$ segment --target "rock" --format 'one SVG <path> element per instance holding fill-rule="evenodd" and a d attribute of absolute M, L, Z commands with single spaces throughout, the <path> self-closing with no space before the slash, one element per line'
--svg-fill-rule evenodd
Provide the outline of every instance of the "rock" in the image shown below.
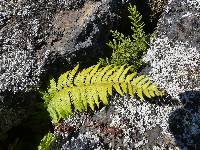
<path fill-rule="evenodd" d="M 3 17 L 0 21 L 2 25 L 0 39 L 1 43 L 0 58 L 0 82 L 1 80 L 0 91 L 4 91 L 7 90 L 15 92 L 24 91 L 28 91 L 39 87 L 40 75 L 44 72 L 48 74 L 51 73 L 57 73 L 64 68 L 64 65 L 60 68 L 63 63 L 69 63 L 71 64 L 80 61 L 88 62 L 92 63 L 91 58 L 96 59 L 103 53 L 103 48 L 105 48 L 105 42 L 110 34 L 109 31 L 119 19 L 115 9 L 120 9 L 124 5 L 116 5 L 120 2 L 107 1 L 103 2 L 97 1 L 88 1 L 84 0 L 76 1 L 59 1 L 61 2 L 50 1 L 46 3 L 42 0 L 38 2 L 23 0 L 15 3 L 3 1 L 2 4 L 3 9 L 1 13 Z M 52 68 L 52 63 L 57 63 L 58 66 Z"/>
<path fill-rule="evenodd" d="M 69 118 L 64 120 L 54 128 L 54 134 L 57 135 L 57 140 L 53 143 L 52 150 L 61 150 L 68 149 L 73 150 L 78 149 L 83 150 L 90 149 L 88 150 L 99 149 L 105 150 L 110 149 L 125 149 L 129 150 L 136 149 L 175 149 L 195 149 L 195 147 L 199 147 L 200 123 L 199 105 L 192 106 L 187 104 L 188 105 L 175 104 L 170 96 L 148 101 L 141 101 L 134 98 L 126 96 L 122 97 L 116 95 L 115 97 L 111 98 L 110 104 L 93 113 L 76 113 Z"/>
<path fill-rule="evenodd" d="M 184 101 L 189 101 L 190 98 L 194 97 L 194 91 L 200 89 L 200 1 L 196 0 L 189 0 L 191 1 L 183 0 L 182 1 L 176 0 L 171 0 L 168 4 L 158 23 L 158 26 L 156 30 L 155 37 L 151 38 L 150 47 L 148 51 L 146 56 L 144 57 L 144 61 L 149 64 L 147 68 L 150 70 L 148 73 L 151 78 L 161 87 L 166 90 L 168 94 L 175 98 L 180 99 Z M 185 92 L 190 91 L 192 92 Z"/>
<path fill-rule="evenodd" d="M 88 113 L 81 114 L 79 113 L 75 114 L 68 119 L 66 119 L 59 125 L 55 127 L 55 134 L 59 137 L 52 147 L 53 150 L 61 150 L 68 149 L 73 150 L 78 149 L 82 150 L 105 149 L 125 149 L 129 150 L 134 149 L 153 149 L 157 147 L 159 149 L 174 149 L 178 148 L 176 141 L 169 129 L 168 119 L 171 113 L 175 110 L 181 106 L 174 105 L 159 105 L 143 101 L 140 101 L 130 97 L 126 96 L 122 97 L 116 96 L 111 99 L 109 106 L 105 106 L 99 111 L 94 112 L 94 114 L 86 114 Z"/>
<path fill-rule="evenodd" d="M 200 36 L 200 10 L 200 2 L 196 0 L 171 0 L 166 7 L 164 12 L 159 21 L 155 37 L 151 38 L 150 48 L 144 59 L 149 65 L 144 69 L 155 82 L 172 96 L 164 97 L 165 103 L 161 102 L 161 105 L 150 101 L 138 101 L 137 99 L 128 97 L 129 96 L 112 98 L 109 106 L 103 108 L 99 111 L 94 112 L 94 114 L 89 113 L 79 114 L 78 113 L 65 120 L 55 127 L 55 134 L 59 136 L 52 148 L 56 150 L 72 149 L 79 149 L 83 150 L 88 149 L 198 149 L 199 145 L 200 125 L 200 103 L 199 98 L 200 78 L 200 74 L 199 70 L 200 66 L 200 44 L 199 40 Z M 172 103 L 177 100 L 177 104 Z M 159 98 L 154 100 L 159 100 Z"/>
<path fill-rule="evenodd" d="M 183 106 L 177 109 L 169 115 L 169 119 L 168 121 L 170 133 L 175 137 L 175 141 L 181 149 L 197 149 L 200 147 L 198 139 L 200 138 L 200 121 L 199 123 L 200 109 L 200 0 L 181 0 L 183 1 L 175 0 L 169 0 L 167 6 L 158 23 L 158 26 L 156 30 L 155 37 L 151 38 L 150 48 L 149 49 L 146 56 L 144 57 L 144 61 L 148 64 L 144 71 L 163 89 L 175 99 L 182 102 Z"/>
<path fill-rule="evenodd" d="M 167 3 L 167 0 L 149 0 L 150 8 L 151 6 L 151 12 L 152 10 L 150 17 L 151 15 L 151 19 L 152 19 L 159 16 L 161 14 L 162 14 L 164 8 Z"/>
<path fill-rule="evenodd" d="M 172 133 L 176 140 L 176 142 L 179 146 L 182 149 L 186 148 L 187 149 L 198 149 L 200 146 L 199 140 L 200 136 L 200 110 L 199 112 L 200 105 L 195 104 L 195 106 L 193 103 L 192 107 L 188 105 L 186 105 L 182 108 L 176 109 L 169 117 L 169 121 L 168 119 L 169 125 L 169 129 L 171 133 Z"/>
<path fill-rule="evenodd" d="M 33 98 L 27 96 L 33 93 L 33 91 L 37 91 L 40 87 L 48 85 L 49 77 L 58 75 L 71 67 L 72 68 L 78 62 L 85 66 L 93 64 L 99 57 L 106 53 L 105 43 L 110 35 L 110 29 L 117 26 L 120 21 L 120 11 L 118 10 L 126 9 L 128 2 L 109 0 L 102 1 L 82 0 L 72 0 L 58 1 L 50 0 L 47 2 L 43 0 L 36 1 L 24 0 L 10 1 L 0 1 L 0 94 L 2 97 L 3 101 L 0 105 L 0 118 L 5 118 L 0 120 L 0 130 L 6 132 L 13 126 L 17 125 L 29 113 L 23 113 L 24 117 L 19 117 L 21 110 L 20 110 L 9 102 L 13 101 L 16 103 L 23 103 L 23 101 L 37 101 Z M 6 122 L 1 122 L 6 119 L 9 125 L 4 126 Z M 26 109 L 29 108 L 29 103 L 26 103 Z M 20 94 L 24 98 L 18 98 Z M 7 102 L 7 97 L 11 97 Z M 12 121 L 14 118 L 15 122 Z"/>
<path fill-rule="evenodd" d="M 10 92 L 0 93 L 0 119 L 1 117 L 0 124 L 0 141 L 2 140 L 4 141 L 7 137 L 6 132 L 10 130 L 11 128 L 15 127 L 25 120 L 26 119 L 28 115 L 32 113 L 34 108 L 32 104 L 35 102 L 38 97 L 34 96 L 37 94 L 33 93 L 19 94 L 19 93 L 14 95 Z"/>

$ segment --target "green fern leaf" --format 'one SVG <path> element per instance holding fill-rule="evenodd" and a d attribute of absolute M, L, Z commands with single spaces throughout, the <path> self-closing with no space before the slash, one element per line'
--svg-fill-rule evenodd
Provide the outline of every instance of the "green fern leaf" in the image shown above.
<path fill-rule="evenodd" d="M 94 106 L 95 102 L 93 98 L 93 93 L 90 91 L 92 90 L 91 87 L 88 87 L 86 91 L 88 92 L 86 92 L 87 94 L 87 100 L 91 109 L 94 111 Z"/>
<path fill-rule="evenodd" d="M 144 77 L 145 79 L 145 75 L 141 75 L 141 76 L 133 80 L 132 83 L 133 85 L 137 85 Z"/>
<path fill-rule="evenodd" d="M 133 78 L 137 75 L 136 71 L 135 73 L 133 73 L 127 76 L 125 81 L 126 83 L 130 83 L 131 80 L 132 82 Z"/>
<path fill-rule="evenodd" d="M 138 87 L 140 88 L 137 88 L 137 95 L 141 98 L 139 99 L 144 100 L 143 94 L 142 91 L 143 91 L 142 88 Z"/>
<path fill-rule="evenodd" d="M 98 87 L 98 90 L 97 88 L 99 95 L 100 99 L 102 100 L 105 105 L 109 104 L 108 103 L 108 92 L 106 91 L 110 91 L 111 88 L 112 90 L 112 85 L 111 87 L 107 86 L 101 86 L 103 87 Z M 113 93 L 109 94 L 112 95 L 112 94 Z"/>
<path fill-rule="evenodd" d="M 149 91 L 148 89 L 143 89 L 143 91 L 144 95 L 145 95 L 149 98 L 151 98 L 151 94 L 150 96 Z"/>
<path fill-rule="evenodd" d="M 96 65 L 95 65 L 88 76 L 86 78 L 85 82 L 86 84 L 90 84 L 90 81 L 95 74 L 96 74 L 98 69 L 100 65 L 100 64 Z"/>
<path fill-rule="evenodd" d="M 46 134 L 42 139 L 37 149 L 40 150 L 50 150 L 51 149 L 51 145 L 54 141 L 55 140 L 55 136 L 51 133 L 50 132 Z"/>
<path fill-rule="evenodd" d="M 108 81 L 108 79 L 113 73 L 114 72 L 117 70 L 118 66 L 113 66 L 115 67 L 111 69 L 106 72 L 102 79 L 102 83 L 103 81 L 104 83 Z"/>
<path fill-rule="evenodd" d="M 119 82 L 124 82 L 126 78 L 126 76 L 128 72 L 132 67 L 133 66 L 130 66 L 126 68 L 121 75 L 119 79 Z"/>
<path fill-rule="evenodd" d="M 126 92 L 127 93 L 133 96 L 136 93 L 142 100 L 144 99 L 143 95 L 147 96 L 147 97 L 151 98 L 155 96 L 159 96 L 162 94 L 156 87 L 148 78 L 143 75 L 136 77 L 136 73 L 129 74 L 131 67 L 129 65 L 126 69 L 124 64 L 122 67 L 110 65 L 99 69 L 100 64 L 98 64 L 78 72 L 78 64 L 72 71 L 62 74 L 58 79 L 57 86 L 56 88 L 56 83 L 54 79 L 50 80 L 50 84 L 49 89 L 45 92 L 41 92 L 46 103 L 48 112 L 49 112 L 53 122 L 56 123 L 62 118 L 69 116 L 73 111 L 73 106 L 77 110 L 81 112 L 87 109 L 88 105 L 94 112 L 95 104 L 98 108 L 101 100 L 106 106 L 108 103 L 108 97 L 112 95 L 113 89 L 121 95 L 123 96 Z"/>
<path fill-rule="evenodd" d="M 128 83 L 122 82 L 121 81 L 121 85 L 120 85 L 122 89 L 123 93 L 128 93 L 127 84 Z"/>
<path fill-rule="evenodd" d="M 50 81 L 50 86 L 48 90 L 48 94 L 53 97 L 57 91 L 56 83 L 54 78 L 53 77 Z"/>
<path fill-rule="evenodd" d="M 124 95 L 122 91 L 119 83 L 115 83 L 113 86 L 118 93 L 122 96 Z"/>
<path fill-rule="evenodd" d="M 114 76 L 111 76 L 112 79 L 114 83 L 119 82 L 120 77 L 124 70 L 125 65 L 124 65 L 120 67 L 121 68 L 117 70 L 113 75 Z"/>
<path fill-rule="evenodd" d="M 97 90 L 95 86 L 92 86 L 91 88 L 91 92 L 93 96 L 94 101 L 98 108 L 99 108 L 99 95 L 98 97 L 99 93 L 98 95 Z"/>
<path fill-rule="evenodd" d="M 71 94 L 72 103 L 74 104 L 75 108 L 79 110 L 81 113 L 84 109 L 84 107 L 82 102 L 81 99 L 80 91 L 78 87 L 76 88 L 72 88 L 71 91 L 70 96 Z"/>
<path fill-rule="evenodd" d="M 70 115 L 72 113 L 71 104 L 69 93 L 69 91 L 63 90 L 60 95 L 60 98 L 62 101 L 61 105 L 66 112 L 66 116 Z"/>
<path fill-rule="evenodd" d="M 143 89 L 144 89 L 143 92 L 148 98 L 151 98 L 151 94 L 150 96 L 148 88 L 151 83 L 152 85 L 152 81 L 149 80 L 148 82 L 144 84 Z M 149 87 L 149 89 L 150 89 L 150 88 Z"/>
<path fill-rule="evenodd" d="M 151 97 L 155 97 L 156 96 L 154 92 L 155 91 L 150 90 L 149 93 Z"/>
<path fill-rule="evenodd" d="M 86 92 L 84 88 L 80 88 L 81 97 L 80 97 L 83 104 L 85 110 L 87 111 L 87 105 L 88 107 L 87 103 L 88 105 L 87 99 Z"/>
<path fill-rule="evenodd" d="M 67 72 L 61 75 L 58 79 L 58 84 L 57 89 L 60 90 L 65 86 L 66 86 L 66 80 L 70 72 L 68 70 Z"/>
<path fill-rule="evenodd" d="M 72 87 L 73 87 L 73 81 L 76 73 L 77 73 L 79 66 L 78 64 L 69 74 L 68 80 L 66 80 L 66 82 L 67 86 Z"/>

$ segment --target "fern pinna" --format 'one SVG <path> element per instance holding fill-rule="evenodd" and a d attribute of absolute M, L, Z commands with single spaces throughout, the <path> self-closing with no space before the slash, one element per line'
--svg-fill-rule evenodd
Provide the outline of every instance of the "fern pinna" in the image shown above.
<path fill-rule="evenodd" d="M 56 123 L 62 118 L 66 117 L 72 113 L 72 107 L 80 111 L 87 110 L 88 106 L 93 110 L 94 110 L 95 103 L 99 107 L 100 99 L 105 105 L 109 103 L 108 102 L 108 96 L 113 94 L 112 93 L 113 88 L 121 95 L 127 93 L 133 96 L 136 93 L 143 101 L 143 95 L 144 95 L 150 98 L 157 96 L 162 96 L 162 92 L 158 90 L 153 82 L 143 75 L 136 77 L 136 73 L 130 73 L 131 66 L 127 67 L 124 65 L 120 67 L 118 66 L 109 65 L 105 67 L 100 68 L 100 64 L 97 64 L 81 71 L 82 72 L 78 72 L 79 65 L 76 66 L 72 71 L 68 71 L 59 77 L 56 84 L 55 79 L 50 79 L 50 86 L 47 91 L 43 93 L 43 98 L 47 107 L 48 112 L 49 112 L 53 122 Z"/>

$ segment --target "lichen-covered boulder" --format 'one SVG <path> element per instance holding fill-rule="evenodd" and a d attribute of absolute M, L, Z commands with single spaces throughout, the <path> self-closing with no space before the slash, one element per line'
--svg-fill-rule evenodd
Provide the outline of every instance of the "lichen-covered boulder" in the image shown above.
<path fill-rule="evenodd" d="M 84 65 L 90 65 L 102 55 L 106 52 L 105 43 L 110 35 L 110 29 L 117 26 L 120 20 L 121 10 L 126 9 L 127 2 L 109 0 L 103 1 L 81 0 L 65 0 L 61 1 L 49 0 L 48 2 L 44 0 L 35 1 L 29 0 L 25 0 L 15 1 L 9 0 L 7 1 L 0 1 L 0 95 L 3 99 L 0 108 L 0 118 L 5 118 L 0 120 L 0 128 L 5 132 L 15 125 L 19 123 L 18 119 L 26 118 L 27 113 L 18 113 L 20 110 L 9 102 L 21 103 L 25 97 L 28 98 L 24 101 L 35 101 L 36 99 L 26 96 L 41 87 L 43 83 L 48 82 L 50 76 L 58 75 L 69 67 L 73 67 L 78 61 Z M 23 98 L 19 98 L 18 95 L 24 95 Z M 21 114 L 20 118 L 17 114 Z M 8 123 L 4 123 L 6 119 Z"/>
<path fill-rule="evenodd" d="M 129 150 L 136 149 L 138 150 L 143 149 L 178 149 L 178 145 L 170 132 L 168 120 L 171 113 L 180 106 L 166 105 L 159 106 L 159 105 L 151 103 L 144 101 L 140 101 L 134 98 L 127 96 L 122 97 L 116 96 L 111 99 L 109 106 L 105 106 L 99 111 L 94 112 L 94 114 L 85 113 L 83 114 L 77 113 L 73 115 L 56 126 L 54 132 L 58 136 L 52 147 L 53 150 L 63 150 L 67 149 L 74 150 L 78 149 L 85 150 L 93 150 L 100 149 L 104 150 L 111 149 L 125 149 Z"/>
<path fill-rule="evenodd" d="M 170 0 L 166 8 L 159 21 L 158 26 L 156 30 L 155 37 L 151 38 L 150 47 L 144 59 L 149 65 L 147 71 L 149 68 L 149 74 L 156 83 L 168 92 L 172 96 L 177 99 L 188 100 L 195 97 L 193 90 L 200 90 L 200 1 L 196 0 L 181 0 L 183 1 L 175 0 Z"/>
<path fill-rule="evenodd" d="M 112 98 L 109 106 L 105 107 L 99 111 L 94 112 L 94 114 L 76 114 L 65 120 L 55 127 L 55 134 L 61 136 L 54 144 L 52 149 L 58 150 L 71 149 L 157 149 L 198 149 L 200 146 L 199 142 L 200 134 L 200 103 L 199 99 L 200 95 L 199 91 L 200 85 L 200 58 L 199 60 L 200 52 L 200 2 L 196 0 L 169 0 L 165 10 L 160 19 L 156 31 L 155 37 L 151 38 L 150 48 L 144 59 L 149 65 L 144 70 L 154 81 L 171 95 L 154 101 L 146 101 L 142 102 L 136 99 L 127 96 L 123 97 L 117 97 Z M 187 103 L 178 100 L 188 100 Z"/>
<path fill-rule="evenodd" d="M 103 53 L 105 46 L 105 42 L 110 34 L 109 31 L 116 23 L 119 19 L 120 16 L 116 13 L 118 9 L 122 9 L 123 4 L 115 1 L 89 1 L 84 0 L 74 1 L 48 1 L 48 3 L 42 0 L 37 2 L 25 0 L 15 2 L 13 1 L 3 1 L 1 5 L 1 13 L 2 17 L 0 21 L 1 26 L 0 33 L 1 48 L 0 51 L 0 91 L 2 92 L 8 90 L 13 92 L 26 91 L 36 88 L 40 80 L 40 76 L 42 72 L 48 72 L 49 67 L 53 73 L 58 73 L 62 64 L 77 62 L 81 60 L 84 62 L 92 62 Z M 57 63 L 58 66 L 48 66 L 53 63 Z"/>

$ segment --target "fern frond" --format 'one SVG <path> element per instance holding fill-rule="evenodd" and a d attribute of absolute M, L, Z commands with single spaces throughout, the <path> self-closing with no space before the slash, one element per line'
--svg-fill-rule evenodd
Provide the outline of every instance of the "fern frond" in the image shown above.
<path fill-rule="evenodd" d="M 52 143 L 55 139 L 55 136 L 51 133 L 50 132 L 46 134 L 41 141 L 38 147 L 38 150 L 49 150 L 52 148 L 50 147 Z"/>
<path fill-rule="evenodd" d="M 117 31 L 111 31 L 113 38 L 113 40 L 108 42 L 107 44 L 113 51 L 110 62 L 104 59 L 100 59 L 100 63 L 105 66 L 106 65 L 113 64 L 118 65 L 122 65 L 126 64 L 133 65 L 132 69 L 136 70 L 135 71 L 139 69 L 144 63 L 142 59 L 142 56 L 146 53 L 147 49 L 147 35 L 146 37 L 143 27 L 144 29 L 144 22 L 142 21 L 142 17 L 139 12 L 138 10 L 137 12 L 136 6 L 129 5 L 128 9 L 130 14 L 130 16 L 128 16 L 131 21 L 132 27 L 131 25 L 132 34 L 127 36 Z"/>
<path fill-rule="evenodd" d="M 100 64 L 98 64 L 78 72 L 78 65 L 71 71 L 61 75 L 58 79 L 57 85 L 54 79 L 50 80 L 50 86 L 46 93 L 44 93 L 43 97 L 47 103 L 47 109 L 51 117 L 53 122 L 56 123 L 62 118 L 66 117 L 71 114 L 74 108 L 79 111 L 87 110 L 88 105 L 93 111 L 95 108 L 95 104 L 98 108 L 101 100 L 105 105 L 108 104 L 108 96 L 112 96 L 113 89 L 121 95 L 123 95 L 126 93 L 132 95 L 137 94 L 143 101 L 144 97 L 142 96 L 146 96 L 150 98 L 157 96 L 161 96 L 162 94 L 152 82 L 144 74 L 136 78 L 136 73 L 130 73 L 131 66 L 124 65 L 120 67 L 121 66 L 115 66 L 111 65 L 101 68 L 100 69 Z"/>
<path fill-rule="evenodd" d="M 61 75 L 58 79 L 58 84 L 57 88 L 59 91 L 62 87 L 66 86 L 66 79 L 68 76 L 70 72 L 68 70 L 67 72 Z"/>
<path fill-rule="evenodd" d="M 69 74 L 69 76 L 67 82 L 66 81 L 67 86 L 72 87 L 73 87 L 73 82 L 76 72 L 78 71 L 79 65 L 77 65 Z"/>
<path fill-rule="evenodd" d="M 50 81 L 50 86 L 48 90 L 48 94 L 53 97 L 57 91 L 57 88 L 56 83 L 54 78 L 53 77 Z"/>

